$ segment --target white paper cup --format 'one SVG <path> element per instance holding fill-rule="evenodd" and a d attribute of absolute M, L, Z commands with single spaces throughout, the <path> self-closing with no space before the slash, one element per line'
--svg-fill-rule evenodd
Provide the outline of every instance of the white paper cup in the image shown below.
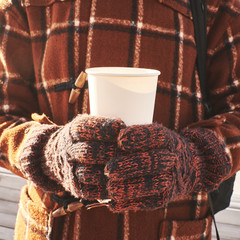
<path fill-rule="evenodd" d="M 117 117 L 122 119 L 127 125 L 142 124 L 147 124 L 152 123 L 155 101 L 157 84 L 157 80 L 160 72 L 156 70 L 141 68 L 119 67 L 98 67 L 86 69 L 89 87 L 90 115 L 99 115 L 109 117 Z"/>

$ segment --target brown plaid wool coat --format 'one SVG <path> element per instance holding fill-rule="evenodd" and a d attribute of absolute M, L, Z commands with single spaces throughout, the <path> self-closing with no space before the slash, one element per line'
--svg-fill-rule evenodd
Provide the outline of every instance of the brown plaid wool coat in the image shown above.
<path fill-rule="evenodd" d="M 104 66 L 122 66 L 152 68 L 160 70 L 155 107 L 154 121 L 178 131 L 185 127 L 198 126 L 210 128 L 226 141 L 232 160 L 232 168 L 231 175 L 240 169 L 240 0 L 207 0 L 208 25 L 207 78 L 207 87 L 213 117 L 204 120 L 203 104 L 196 64 L 196 49 L 193 24 L 189 0 L 0 0 L 0 165 L 23 177 L 19 160 L 25 135 L 35 122 L 46 123 L 65 124 L 78 113 L 89 113 L 87 86 L 74 105 L 68 105 L 68 99 L 72 85 L 79 73 L 89 67 Z M 22 190 L 15 232 L 15 239 L 94 240 L 114 240 L 197 239 L 211 239 L 211 218 L 209 214 L 207 194 L 201 192 L 169 203 L 167 208 L 150 211 L 125 212 L 118 214 L 110 212 L 107 207 L 100 207 L 87 210 L 85 206 L 70 214 L 55 219 L 52 215 L 53 210 L 59 208 L 58 204 L 52 202 L 49 195 L 36 188 L 31 182 Z M 36 114 L 31 118 L 32 112 Z"/>

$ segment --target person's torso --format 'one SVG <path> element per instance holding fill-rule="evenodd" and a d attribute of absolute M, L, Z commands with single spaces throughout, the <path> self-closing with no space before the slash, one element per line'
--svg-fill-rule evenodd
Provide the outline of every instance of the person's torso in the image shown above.
<path fill-rule="evenodd" d="M 201 99 L 201 93 L 195 65 L 196 59 L 196 51 L 190 7 L 188 1 L 160 1 L 155 0 L 113 1 L 109 0 L 79 1 L 63 0 L 65 1 L 28 1 L 26 10 L 29 22 L 34 61 L 36 84 L 40 105 L 40 111 L 46 113 L 55 123 L 64 123 L 73 117 L 73 110 L 69 110 L 68 99 L 72 84 L 82 70 L 90 67 L 113 66 L 142 67 L 160 70 L 155 107 L 154 121 L 160 122 L 171 129 L 178 130 L 191 123 L 199 120 L 203 117 Z M 81 94 L 78 103 L 70 107 L 75 109 L 74 114 L 78 112 L 89 112 L 87 94 L 85 90 L 85 95 Z"/>
<path fill-rule="evenodd" d="M 194 30 L 189 3 L 187 0 L 99 0 L 65 0 L 55 1 L 37 0 L 25 0 L 25 4 L 32 44 L 32 51 L 34 63 L 34 69 L 40 112 L 49 116 L 51 120 L 58 124 L 64 124 L 78 113 L 89 112 L 87 88 L 82 92 L 77 102 L 73 105 L 67 104 L 72 85 L 80 72 L 90 67 L 111 66 L 140 67 L 156 69 L 161 71 L 158 83 L 155 105 L 154 120 L 172 129 L 179 130 L 191 123 L 202 119 L 204 115 L 199 82 L 196 66 L 196 48 L 193 34 Z M 171 204 L 167 208 L 149 212 L 144 211 L 119 214 L 114 214 L 105 208 L 94 209 L 90 210 L 82 209 L 64 218 L 60 218 L 55 221 L 55 240 L 70 226 L 76 225 L 75 230 L 64 232 L 71 240 L 77 230 L 83 239 L 156 239 L 169 233 L 174 229 L 174 225 L 181 224 L 176 220 L 188 220 L 180 223 L 186 226 L 192 219 L 205 219 L 208 212 L 207 194 L 199 193 L 191 197 L 187 196 Z M 212 15 L 217 11 L 217 7 L 213 6 L 208 9 Z M 175 220 L 160 225 L 162 219 Z M 199 225 L 203 228 L 209 221 L 205 220 Z"/>

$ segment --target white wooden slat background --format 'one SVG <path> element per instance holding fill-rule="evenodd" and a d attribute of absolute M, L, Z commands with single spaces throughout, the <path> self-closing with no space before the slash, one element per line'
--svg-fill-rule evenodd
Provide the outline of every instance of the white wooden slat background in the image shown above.
<path fill-rule="evenodd" d="M 23 179 L 2 168 L 0 168 L 0 240 L 12 240 L 13 238 L 14 232 L 14 228 L 16 217 L 18 207 L 18 203 L 20 194 L 21 187 L 26 184 L 26 180 Z"/>
<path fill-rule="evenodd" d="M 14 228 L 18 206 L 19 197 L 21 187 L 26 184 L 25 180 L 19 177 L 14 175 L 8 171 L 0 167 L 0 240 L 12 240 L 14 233 Z M 221 240 L 240 240 L 240 174 L 239 172 L 234 188 L 234 192 L 231 204 L 229 208 L 217 214 L 216 217 L 219 233 L 220 231 Z M 213 240 L 215 240 L 215 230 L 213 226 Z"/>

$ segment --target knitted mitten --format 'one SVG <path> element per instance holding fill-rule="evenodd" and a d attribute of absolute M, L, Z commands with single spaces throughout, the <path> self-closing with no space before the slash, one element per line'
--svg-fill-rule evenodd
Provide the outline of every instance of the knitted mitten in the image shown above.
<path fill-rule="evenodd" d="M 124 123 L 120 120 L 101 117 L 97 117 L 86 115 L 78 115 L 75 119 L 63 126 L 52 125 L 44 124 L 33 127 L 29 132 L 26 141 L 24 142 L 21 157 L 21 164 L 22 170 L 28 179 L 34 182 L 39 187 L 46 191 L 56 193 L 60 191 L 68 191 L 75 197 L 81 197 L 89 200 L 107 198 L 106 183 L 106 176 L 104 176 L 104 167 L 107 161 L 114 156 L 117 145 L 117 139 L 120 129 L 124 127 Z"/>
<path fill-rule="evenodd" d="M 209 191 L 215 189 L 228 174 L 231 168 L 231 163 L 230 158 L 226 152 L 224 143 L 210 130 L 201 128 L 189 129 L 185 129 L 179 134 L 159 124 L 153 124 L 149 125 L 139 125 L 126 128 L 120 131 L 118 143 L 123 153 L 108 162 L 106 167 L 105 172 L 109 179 L 108 185 L 108 189 L 110 196 L 113 200 L 110 207 L 114 211 L 145 209 L 153 209 L 164 206 L 170 201 L 187 194 L 200 191 Z"/>

